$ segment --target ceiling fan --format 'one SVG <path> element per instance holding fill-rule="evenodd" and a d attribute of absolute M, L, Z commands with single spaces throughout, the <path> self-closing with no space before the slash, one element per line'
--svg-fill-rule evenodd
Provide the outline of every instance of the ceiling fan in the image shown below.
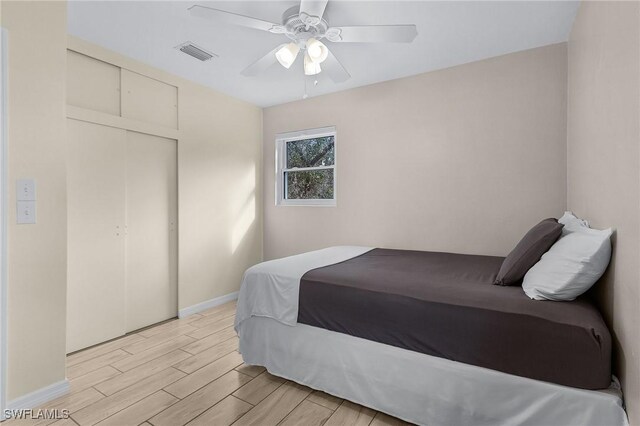
<path fill-rule="evenodd" d="M 334 43 L 354 42 L 358 43 L 385 42 L 410 43 L 416 38 L 417 32 L 415 25 L 384 25 L 331 27 L 323 17 L 328 0 L 301 0 L 300 5 L 291 7 L 284 12 L 281 24 L 266 21 L 204 6 L 195 5 L 188 9 L 192 16 L 208 19 L 217 22 L 241 26 L 283 35 L 289 38 L 290 42 L 281 44 L 243 70 L 242 74 L 246 76 L 258 75 L 276 62 L 289 69 L 302 50 L 304 57 L 304 71 L 306 75 L 315 75 L 324 70 L 334 82 L 339 83 L 348 80 L 351 76 L 321 40 L 325 39 Z"/>

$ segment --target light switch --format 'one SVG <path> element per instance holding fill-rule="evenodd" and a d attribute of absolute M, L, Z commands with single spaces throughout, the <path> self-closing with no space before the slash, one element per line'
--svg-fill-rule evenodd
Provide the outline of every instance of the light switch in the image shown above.
<path fill-rule="evenodd" d="M 36 201 L 36 194 L 35 181 L 32 179 L 17 179 L 16 198 L 19 201 Z"/>
<path fill-rule="evenodd" d="M 36 224 L 36 201 L 17 201 L 17 224 Z"/>

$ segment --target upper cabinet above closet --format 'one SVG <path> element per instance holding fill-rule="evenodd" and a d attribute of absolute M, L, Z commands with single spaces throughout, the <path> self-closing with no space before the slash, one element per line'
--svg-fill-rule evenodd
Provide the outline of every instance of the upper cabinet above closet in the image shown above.
<path fill-rule="evenodd" d="M 165 127 L 176 128 L 178 122 L 177 109 L 178 98 L 177 87 L 162 82 L 130 71 L 125 69 L 121 69 L 122 93 L 122 116 L 126 118 L 157 124 Z"/>
<path fill-rule="evenodd" d="M 67 50 L 67 104 L 116 116 L 121 116 L 120 106 L 121 102 L 120 98 L 121 88 L 121 68 L 76 52 Z"/>
<path fill-rule="evenodd" d="M 178 87 L 166 83 L 70 50 L 68 50 L 67 61 L 68 72 L 67 91 L 67 101 L 68 105 L 140 122 L 152 124 L 172 129 L 178 129 Z"/>

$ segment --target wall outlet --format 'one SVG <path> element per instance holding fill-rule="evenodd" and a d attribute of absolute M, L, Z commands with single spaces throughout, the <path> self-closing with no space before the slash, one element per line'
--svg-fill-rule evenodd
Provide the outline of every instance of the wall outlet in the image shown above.
<path fill-rule="evenodd" d="M 17 179 L 16 198 L 19 201 L 36 201 L 36 192 L 35 181 L 32 179 Z"/>
<path fill-rule="evenodd" d="M 36 224 L 36 201 L 17 201 L 17 224 Z"/>

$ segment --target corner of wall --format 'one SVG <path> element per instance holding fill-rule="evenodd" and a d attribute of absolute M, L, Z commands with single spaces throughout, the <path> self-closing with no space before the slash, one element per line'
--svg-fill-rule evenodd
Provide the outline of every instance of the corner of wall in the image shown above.
<path fill-rule="evenodd" d="M 631 424 L 640 424 L 640 337 L 637 325 L 640 308 L 640 269 L 637 264 L 640 253 L 640 25 L 640 2 L 592 1 L 581 3 L 570 36 L 568 50 L 567 165 L 567 208 L 588 219 L 595 228 L 614 228 L 615 232 L 612 238 L 613 256 L 610 265 L 594 290 L 603 314 L 612 334 L 614 346 L 614 373 L 620 377 Z"/>

